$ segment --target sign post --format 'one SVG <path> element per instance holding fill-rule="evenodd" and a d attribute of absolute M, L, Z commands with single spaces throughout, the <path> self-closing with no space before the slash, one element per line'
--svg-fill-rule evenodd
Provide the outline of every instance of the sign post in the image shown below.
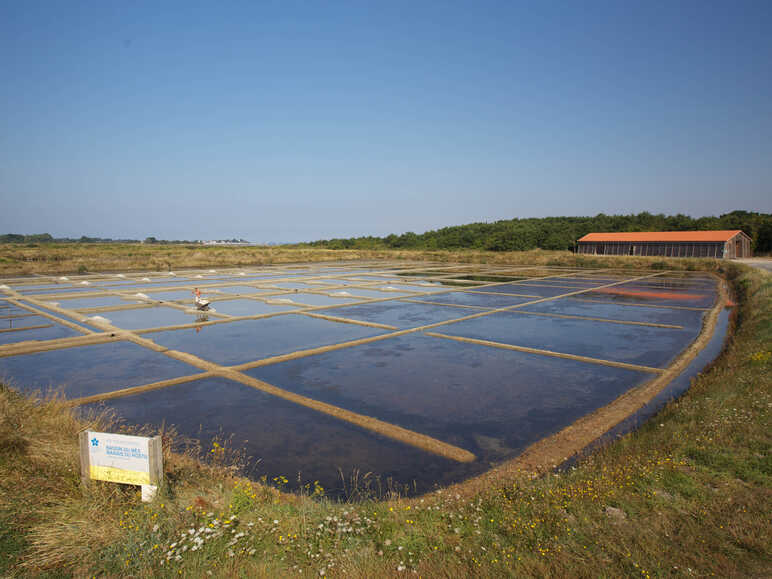
<path fill-rule="evenodd" d="M 161 436 L 145 437 L 88 431 L 82 431 L 79 436 L 81 463 L 81 474 L 84 484 L 88 485 L 90 480 L 100 480 L 125 484 L 142 485 L 142 502 L 149 502 L 154 498 L 163 475 Z"/>

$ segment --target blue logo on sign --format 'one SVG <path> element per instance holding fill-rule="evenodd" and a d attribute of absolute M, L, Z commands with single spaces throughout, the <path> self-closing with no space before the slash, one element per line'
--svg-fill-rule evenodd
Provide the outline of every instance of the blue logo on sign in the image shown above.
<path fill-rule="evenodd" d="M 97 447 L 99 442 L 97 438 L 95 437 L 91 439 L 91 444 L 93 447 Z"/>

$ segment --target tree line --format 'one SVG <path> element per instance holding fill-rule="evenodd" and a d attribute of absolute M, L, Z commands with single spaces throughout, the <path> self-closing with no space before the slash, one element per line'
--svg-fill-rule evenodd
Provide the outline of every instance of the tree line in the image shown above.
<path fill-rule="evenodd" d="M 204 242 L 198 240 L 194 241 L 186 240 L 172 240 L 158 239 L 154 236 L 150 236 L 141 241 L 136 239 L 118 239 L 95 237 L 82 236 L 79 238 L 55 238 L 48 233 L 38 234 L 21 234 L 10 233 L 6 234 L 0 234 L 0 243 L 38 244 L 41 243 L 133 243 L 156 244 L 200 244 Z M 250 242 L 241 238 L 234 238 L 230 239 L 214 240 L 217 244 L 250 244 Z"/>
<path fill-rule="evenodd" d="M 772 251 L 772 214 L 743 211 L 734 211 L 720 216 L 694 218 L 681 214 L 670 216 L 645 212 L 627 215 L 611 215 L 599 214 L 593 217 L 558 217 L 514 219 L 477 223 L 447 227 L 422 233 L 407 232 L 400 235 L 393 234 L 383 237 L 366 236 L 353 238 L 340 238 L 321 240 L 294 245 L 298 247 L 312 247 L 334 249 L 417 249 L 424 250 L 447 249 L 467 249 L 501 251 L 516 251 L 536 249 L 557 250 L 574 250 L 576 241 L 589 232 L 683 231 L 696 230 L 742 230 L 752 238 L 754 252 L 767 253 Z"/>
<path fill-rule="evenodd" d="M 24 243 L 29 244 L 52 243 L 135 243 L 158 244 L 192 244 L 199 243 L 198 241 L 180 240 L 160 240 L 153 237 L 148 237 L 143 241 L 135 239 L 119 239 L 83 236 L 76 238 L 68 238 L 70 237 L 56 238 L 49 233 L 37 234 L 21 234 L 9 233 L 0 235 L 0 243 Z"/>

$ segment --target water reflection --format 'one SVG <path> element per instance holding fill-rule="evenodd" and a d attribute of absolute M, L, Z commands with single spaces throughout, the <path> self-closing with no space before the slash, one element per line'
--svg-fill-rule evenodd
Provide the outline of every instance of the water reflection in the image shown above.
<path fill-rule="evenodd" d="M 0 358 L 0 374 L 11 378 L 15 386 L 25 391 L 52 389 L 72 398 L 107 392 L 166 379 L 199 373 L 197 368 L 129 342 L 109 343 Z"/>
<path fill-rule="evenodd" d="M 275 355 L 376 335 L 385 332 L 378 329 L 342 323 L 338 323 L 292 314 L 288 314 L 271 318 L 230 322 L 228 323 L 203 326 L 199 334 L 181 331 L 165 331 L 151 334 L 147 336 L 157 343 L 172 349 L 181 350 L 220 364 L 229 365 L 244 363 Z"/>
<path fill-rule="evenodd" d="M 583 356 L 656 367 L 664 367 L 699 334 L 700 326 L 694 326 L 678 329 L 615 324 L 593 321 L 534 316 L 518 313 L 500 312 L 484 317 L 461 322 L 439 328 L 440 332 L 456 336 L 466 337 Z"/>
<path fill-rule="evenodd" d="M 256 480 L 265 475 L 269 480 L 281 474 L 288 479 L 290 488 L 297 488 L 307 482 L 320 481 L 328 496 L 363 498 L 351 489 L 353 474 L 358 473 L 359 491 L 366 493 L 368 488 L 379 499 L 389 487 L 412 493 L 430 491 L 437 483 L 450 481 L 479 472 L 482 465 L 462 465 L 393 441 L 326 415 L 291 403 L 237 383 L 218 378 L 211 378 L 110 401 L 104 404 L 132 424 L 173 425 L 179 433 L 200 440 L 204 456 L 214 440 L 229 440 L 228 446 L 242 453 L 245 474 Z"/>
<path fill-rule="evenodd" d="M 412 334 L 379 342 L 249 370 L 247 374 L 294 392 L 429 435 L 477 454 L 483 462 L 497 461 L 513 456 L 529 444 L 559 429 L 585 414 L 607 403 L 649 376 L 643 373 L 486 347 Z"/>

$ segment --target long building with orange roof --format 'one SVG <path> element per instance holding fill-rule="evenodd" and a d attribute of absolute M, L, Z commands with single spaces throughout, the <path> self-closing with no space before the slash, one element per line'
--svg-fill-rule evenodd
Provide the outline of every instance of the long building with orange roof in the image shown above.
<path fill-rule="evenodd" d="M 737 258 L 751 257 L 751 238 L 740 230 L 716 230 L 708 231 L 627 232 L 613 233 L 590 233 L 577 240 L 577 253 L 600 255 L 624 255 L 649 256 L 686 257 Z"/>

